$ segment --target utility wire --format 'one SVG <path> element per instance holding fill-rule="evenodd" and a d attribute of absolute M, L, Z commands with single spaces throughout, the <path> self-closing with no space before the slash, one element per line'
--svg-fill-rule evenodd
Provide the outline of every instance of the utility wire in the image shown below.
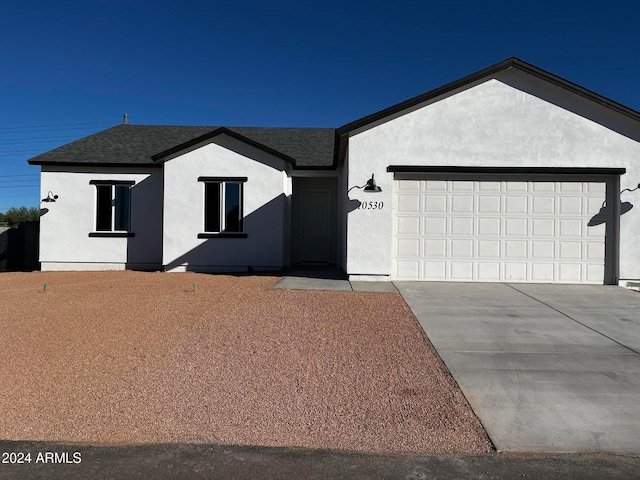
<path fill-rule="evenodd" d="M 26 177 L 35 176 L 39 176 L 39 174 L 20 174 L 16 175 L 0 175 L 0 178 L 17 177 Z"/>
<path fill-rule="evenodd" d="M 15 122 L 4 122 L 0 123 L 0 130 L 13 130 L 20 129 L 43 128 L 50 128 L 73 127 L 80 127 L 98 125 L 113 124 L 113 122 L 109 120 L 110 121 L 92 122 L 79 123 L 57 124 L 42 124 L 28 125 L 30 124 L 16 126 Z M 3 127 L 4 124 L 12 126 L 7 127 Z"/>

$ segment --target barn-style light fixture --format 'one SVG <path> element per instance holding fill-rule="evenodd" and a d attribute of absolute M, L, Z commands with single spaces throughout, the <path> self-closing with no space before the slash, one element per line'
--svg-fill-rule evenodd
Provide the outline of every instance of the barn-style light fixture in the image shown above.
<path fill-rule="evenodd" d="M 371 193 L 378 193 L 382 192 L 382 189 L 378 186 L 377 186 L 374 178 L 374 174 L 372 173 L 371 179 L 368 180 L 365 185 L 361 186 L 356 186 L 352 187 L 347 191 L 350 192 L 353 188 L 363 189 L 364 192 Z"/>
<path fill-rule="evenodd" d="M 57 202 L 55 201 L 59 198 L 58 195 L 54 195 L 51 191 L 49 191 L 46 198 L 42 199 L 41 202 Z"/>

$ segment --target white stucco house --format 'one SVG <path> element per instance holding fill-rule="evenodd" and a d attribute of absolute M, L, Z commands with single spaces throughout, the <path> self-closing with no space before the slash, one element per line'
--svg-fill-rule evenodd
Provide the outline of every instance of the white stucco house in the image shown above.
<path fill-rule="evenodd" d="M 640 280 L 640 188 L 640 113 L 513 57 L 454 82 L 335 129 L 119 125 L 35 157 L 28 162 L 41 167 L 42 198 L 59 198 L 42 204 L 40 256 L 42 270 L 135 269 L 214 272 L 276 270 L 295 264 L 339 265 L 353 279 L 623 284 Z"/>

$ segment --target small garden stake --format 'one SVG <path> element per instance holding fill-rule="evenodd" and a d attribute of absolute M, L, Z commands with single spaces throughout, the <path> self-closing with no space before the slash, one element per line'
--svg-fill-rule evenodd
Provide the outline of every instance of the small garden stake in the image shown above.
<path fill-rule="evenodd" d="M 43 288 L 43 292 L 46 292 L 48 288 L 48 284 L 46 283 L 44 283 Z"/>
<path fill-rule="evenodd" d="M 196 291 L 197 286 L 195 282 L 194 281 L 192 285 L 193 289 L 194 294 Z"/>

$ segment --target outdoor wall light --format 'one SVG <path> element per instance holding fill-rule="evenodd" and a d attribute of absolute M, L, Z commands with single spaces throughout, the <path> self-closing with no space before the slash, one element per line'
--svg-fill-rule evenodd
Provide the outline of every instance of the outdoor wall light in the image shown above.
<path fill-rule="evenodd" d="M 639 183 L 636 188 L 630 189 L 632 188 L 626 188 L 624 189 L 620 192 L 621 194 L 627 191 L 630 192 L 634 192 L 632 191 L 639 190 L 640 188 L 640 183 Z"/>
<path fill-rule="evenodd" d="M 49 191 L 46 198 L 42 199 L 41 202 L 56 202 L 57 198 L 58 200 L 58 195 L 54 195 L 51 191 Z"/>
<path fill-rule="evenodd" d="M 363 189 L 364 192 L 373 193 L 377 193 L 382 192 L 382 189 L 378 186 L 377 186 L 374 178 L 374 174 L 372 172 L 371 180 L 370 178 L 364 186 L 355 186 L 350 188 L 347 193 L 354 189 L 354 188 Z"/>

